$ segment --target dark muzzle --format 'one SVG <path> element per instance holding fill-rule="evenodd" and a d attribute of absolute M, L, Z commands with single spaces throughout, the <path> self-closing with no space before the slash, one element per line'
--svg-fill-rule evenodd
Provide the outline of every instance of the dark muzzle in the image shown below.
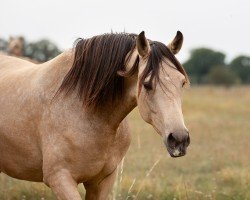
<path fill-rule="evenodd" d="M 174 133 L 170 133 L 168 136 L 164 137 L 164 142 L 171 157 L 178 157 L 183 156 L 186 154 L 186 150 L 188 146 L 190 143 L 190 139 L 188 131 L 182 131 L 184 132 Z"/>

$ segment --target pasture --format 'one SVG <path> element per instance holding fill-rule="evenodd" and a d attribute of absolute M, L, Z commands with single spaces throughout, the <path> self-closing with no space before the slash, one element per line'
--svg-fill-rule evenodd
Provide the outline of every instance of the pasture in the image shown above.
<path fill-rule="evenodd" d="M 141 119 L 136 108 L 129 116 L 132 133 L 132 143 L 121 167 L 113 190 L 112 199 L 116 200 L 129 199 L 160 199 L 183 200 L 200 200 L 212 199 L 225 200 L 229 199 L 240 200 L 245 200 L 250 199 L 250 150 L 249 146 L 250 136 L 250 87 L 234 87 L 230 88 L 210 87 L 194 87 L 186 90 L 184 94 L 183 111 L 186 125 L 189 129 L 191 137 L 191 142 L 186 156 L 176 159 L 170 158 L 159 135 L 154 130 Z M 49 188 L 42 184 L 16 180 L 0 174 L 0 200 L 51 200 L 55 198 Z M 82 184 L 79 188 L 84 196 Z"/>

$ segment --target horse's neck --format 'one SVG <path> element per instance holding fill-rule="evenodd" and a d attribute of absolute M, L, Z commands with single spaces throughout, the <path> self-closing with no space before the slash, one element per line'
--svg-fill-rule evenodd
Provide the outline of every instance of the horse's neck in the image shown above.
<path fill-rule="evenodd" d="M 126 78 L 125 83 L 125 89 L 124 94 L 121 99 L 116 99 L 118 100 L 114 103 L 108 103 L 104 106 L 98 109 L 96 113 L 96 117 L 100 120 L 99 122 L 104 124 L 106 128 L 107 126 L 113 130 L 117 130 L 118 127 L 124 118 L 137 106 L 136 95 L 136 87 L 135 80 L 132 79 L 134 78 Z"/>
<path fill-rule="evenodd" d="M 100 123 L 102 122 L 107 125 L 107 124 L 113 129 L 119 128 L 118 127 L 121 122 L 133 109 L 136 105 L 136 101 L 134 83 L 133 83 L 135 80 L 129 78 L 125 80 L 125 92 L 123 96 L 119 101 L 114 104 L 106 104 L 108 105 L 102 108 L 101 108 L 94 114 L 90 112 L 89 114 L 94 121 L 99 121 Z M 58 89 L 63 79 L 71 67 L 72 67 L 74 58 L 74 53 L 72 49 L 61 54 L 52 60 L 47 63 L 44 64 L 48 66 L 47 73 L 46 73 L 50 78 L 51 79 L 55 79 L 53 84 Z M 97 120 L 94 119 L 99 119 Z"/>
<path fill-rule="evenodd" d="M 103 119 L 108 122 L 110 126 L 114 129 L 117 129 L 122 120 L 135 108 L 137 104 L 136 102 L 136 98 L 133 91 L 132 92 L 133 88 L 127 87 L 125 89 L 125 93 L 122 99 L 119 99 L 119 101 L 117 104 L 109 105 L 103 109 L 102 114 L 104 118 Z"/>

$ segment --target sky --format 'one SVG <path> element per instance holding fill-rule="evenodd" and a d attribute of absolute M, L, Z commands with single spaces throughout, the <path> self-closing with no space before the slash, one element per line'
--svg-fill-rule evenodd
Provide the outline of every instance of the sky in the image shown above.
<path fill-rule="evenodd" d="M 250 0 L 155 0 L 94 0 L 1 0 L 0 15 L 0 37 L 7 39 L 10 35 L 15 36 L 23 35 L 29 41 L 34 41 L 44 38 L 48 38 L 57 44 L 60 48 L 65 49 L 71 48 L 75 39 L 81 37 L 86 38 L 111 31 L 118 32 L 124 31 L 138 34 L 144 30 L 147 38 L 168 44 L 174 37 L 178 29 L 184 34 L 183 48 L 177 56 L 183 63 L 188 58 L 191 50 L 198 47 L 208 47 L 226 53 L 228 61 L 240 54 L 250 55 Z"/>

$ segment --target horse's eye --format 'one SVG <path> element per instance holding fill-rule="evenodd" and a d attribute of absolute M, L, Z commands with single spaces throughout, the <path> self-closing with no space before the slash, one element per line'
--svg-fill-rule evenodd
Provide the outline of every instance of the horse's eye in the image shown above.
<path fill-rule="evenodd" d="M 148 82 L 144 82 L 143 85 L 146 90 L 152 90 L 152 85 Z"/>
<path fill-rule="evenodd" d="M 186 83 L 186 81 L 183 81 L 182 83 L 182 87 L 184 87 Z"/>

